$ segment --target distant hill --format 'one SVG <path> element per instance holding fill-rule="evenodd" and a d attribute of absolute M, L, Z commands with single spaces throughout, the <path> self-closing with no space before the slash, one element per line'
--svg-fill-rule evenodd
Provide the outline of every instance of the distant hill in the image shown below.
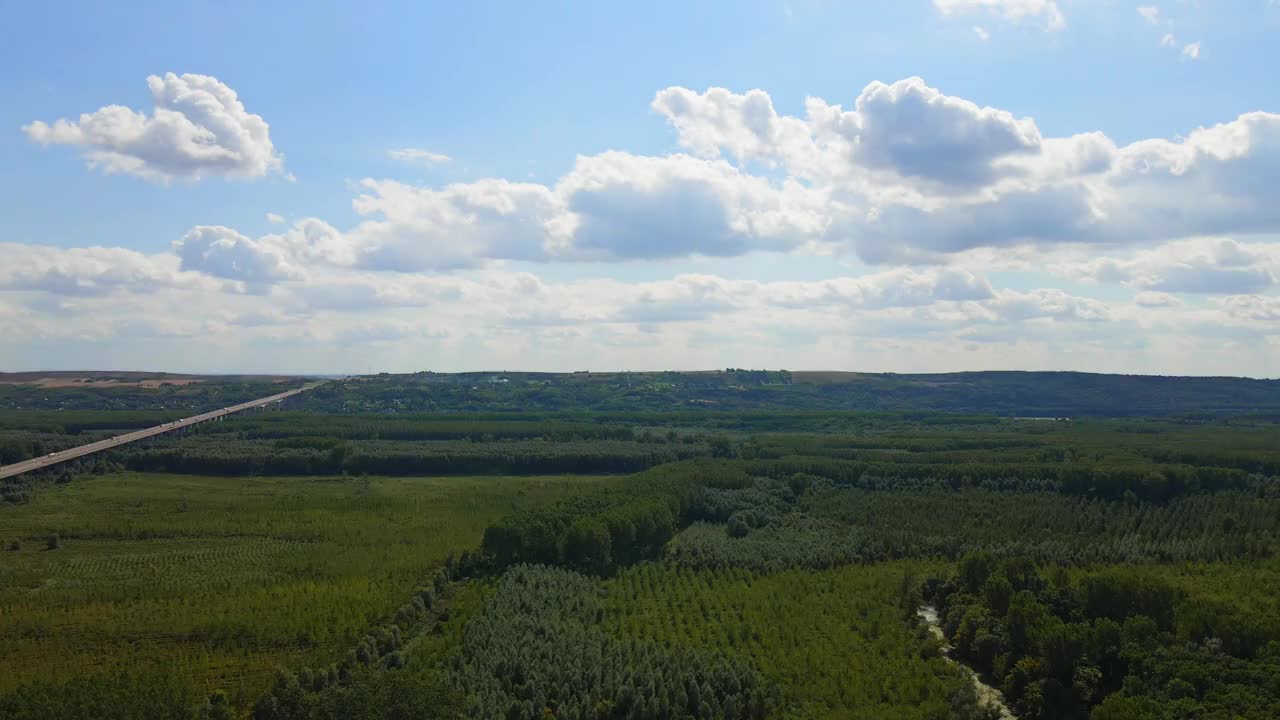
<path fill-rule="evenodd" d="M 1178 377 L 1052 372 L 999 371 L 926 374 L 728 370 L 703 372 L 573 373 L 535 373 L 501 372 L 385 374 L 335 382 L 304 397 L 301 406 L 334 412 L 454 412 L 587 411 L 790 410 L 930 411 L 1024 417 L 1162 417 L 1192 415 L 1275 414 L 1280 418 L 1280 381 L 1229 377 Z"/>
<path fill-rule="evenodd" d="M 275 382 L 287 380 L 291 376 L 275 375 L 200 375 L 137 371 L 25 371 L 21 372 L 0 372 L 0 384 L 17 385 L 38 385 L 44 387 L 122 387 L 127 386 L 156 387 L 162 383 L 180 385 L 203 382 Z"/>
<path fill-rule="evenodd" d="M 1232 377 L 1192 377 L 1100 374 L 1072 372 L 989 371 L 933 374 L 793 373 L 793 383 L 824 387 L 846 400 L 898 407 L 1039 417 L 1104 416 L 1162 416 L 1188 414 L 1280 412 L 1280 381 Z"/>

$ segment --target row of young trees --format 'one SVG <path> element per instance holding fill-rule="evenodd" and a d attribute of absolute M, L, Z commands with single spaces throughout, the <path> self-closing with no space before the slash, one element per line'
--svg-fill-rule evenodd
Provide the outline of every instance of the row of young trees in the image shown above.
<path fill-rule="evenodd" d="M 220 475 L 307 475 L 339 473 L 385 475 L 585 474 L 638 472 L 656 465 L 711 453 L 709 446 L 698 444 L 654 444 L 617 440 L 558 442 L 536 440 L 479 442 L 460 441 L 404 442 L 390 441 L 336 442 L 318 438 L 294 438 L 277 441 L 231 439 L 215 435 L 194 437 L 147 447 L 132 447 L 119 451 L 120 460 L 129 470 Z"/>
<path fill-rule="evenodd" d="M 253 720 L 323 720 L 353 717 L 386 718 L 401 717 L 393 712 L 405 712 L 404 718 L 458 718 L 458 696 L 442 683 L 406 683 L 387 679 L 384 673 L 371 672 L 376 668 L 399 669 L 407 663 L 403 648 L 411 633 L 423 630 L 425 626 L 447 619 L 446 601 L 451 570 L 455 572 L 458 564 L 452 559 L 433 574 L 430 580 L 414 589 L 411 600 L 398 609 L 393 620 L 362 636 L 341 661 L 322 667 L 280 672 L 270 692 L 253 706 Z M 356 709 L 355 703 L 385 694 L 394 696 L 390 708 Z"/>
<path fill-rule="evenodd" d="M 547 419 L 536 417 L 483 416 L 471 417 L 416 415 L 339 415 L 298 412 L 273 412 L 239 417 L 206 429 L 207 432 L 238 436 L 249 439 L 276 439 L 296 437 L 323 437 L 344 440 L 470 440 L 477 441 L 543 439 L 561 442 L 591 440 L 632 440 L 635 433 L 630 423 L 593 422 L 569 419 Z"/>
<path fill-rule="evenodd" d="M 190 683 L 175 673 L 151 673 L 116 675 L 82 675 L 64 682 L 42 682 L 28 683 L 8 693 L 0 694 L 0 718 L 7 720 L 68 720 L 72 718 L 109 718 L 113 720 L 230 720 L 229 709 L 224 705 L 214 708 L 212 703 L 201 704 L 197 693 Z"/>
<path fill-rule="evenodd" d="M 466 717 L 487 720 L 538 720 L 549 717 L 571 720 L 667 720 L 677 718 L 702 718 L 720 720 L 753 720 L 764 718 L 779 698 L 751 664 L 737 656 L 614 637 L 604 626 L 605 609 L 598 585 L 592 580 L 572 571 L 544 566 L 517 565 L 504 573 L 479 615 L 468 624 L 461 645 L 449 660 L 450 682 L 464 694 Z"/>
<path fill-rule="evenodd" d="M 1203 466 L 1139 464 L 1128 465 L 975 463 L 951 464 L 896 462 L 869 462 L 817 456 L 790 456 L 785 458 L 749 461 L 746 468 L 753 474 L 777 478 L 787 478 L 799 473 L 827 478 L 840 485 L 869 489 L 890 489 L 908 487 L 936 487 L 953 489 L 980 488 L 1013 492 L 1053 491 L 1064 494 L 1115 500 L 1127 499 L 1163 502 L 1182 496 L 1208 492 L 1251 489 L 1280 491 L 1280 479 L 1258 476 L 1238 469 Z"/>
<path fill-rule="evenodd" d="M 751 480 L 735 463 L 704 459 L 696 459 L 662 465 L 628 479 L 624 484 L 534 510 L 514 514 L 486 528 L 481 548 L 485 560 L 496 570 L 520 563 L 537 563 L 566 566 L 585 572 L 608 574 L 616 568 L 659 556 L 664 545 L 691 518 L 703 488 L 719 486 L 744 486 Z"/>

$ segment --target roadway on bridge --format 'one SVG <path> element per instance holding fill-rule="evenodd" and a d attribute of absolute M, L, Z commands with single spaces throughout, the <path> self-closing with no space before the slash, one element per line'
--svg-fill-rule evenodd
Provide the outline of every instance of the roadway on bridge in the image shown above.
<path fill-rule="evenodd" d="M 107 439 L 6 466 L 0 467 L 0 479 L 65 462 L 205 422 L 246 410 L 262 407 L 279 402 L 323 384 L 323 380 L 289 391 L 212 411 L 145 429 L 123 434 Z"/>

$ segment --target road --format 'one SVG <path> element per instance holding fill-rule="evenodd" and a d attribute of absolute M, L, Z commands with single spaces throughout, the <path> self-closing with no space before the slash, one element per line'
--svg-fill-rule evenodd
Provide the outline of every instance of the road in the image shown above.
<path fill-rule="evenodd" d="M 119 435 L 111 438 L 10 465 L 0 467 L 0 479 L 65 462 L 117 447 L 220 418 L 235 413 L 276 403 L 323 384 L 323 380 L 293 390 L 231 406 L 145 429 Z"/>

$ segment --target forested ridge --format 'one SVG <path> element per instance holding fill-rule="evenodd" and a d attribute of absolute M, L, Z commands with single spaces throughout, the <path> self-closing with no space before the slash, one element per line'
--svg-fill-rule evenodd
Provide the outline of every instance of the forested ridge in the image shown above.
<path fill-rule="evenodd" d="M 974 372 L 931 374 L 796 372 L 731 368 L 704 372 L 552 373 L 498 372 L 384 374 L 337 379 L 288 403 L 294 409 L 327 413 L 463 413 L 594 412 L 598 413 L 756 411 L 915 411 L 1021 417 L 1213 417 L 1252 414 L 1280 417 L 1280 380 L 1221 377 L 1186 377 L 1096 374 L 1072 372 Z M 90 384 L 0 384 L 0 409 L 208 409 L 275 393 L 303 380 L 207 377 L 188 385 L 175 378 L 158 387 L 97 387 Z"/>

